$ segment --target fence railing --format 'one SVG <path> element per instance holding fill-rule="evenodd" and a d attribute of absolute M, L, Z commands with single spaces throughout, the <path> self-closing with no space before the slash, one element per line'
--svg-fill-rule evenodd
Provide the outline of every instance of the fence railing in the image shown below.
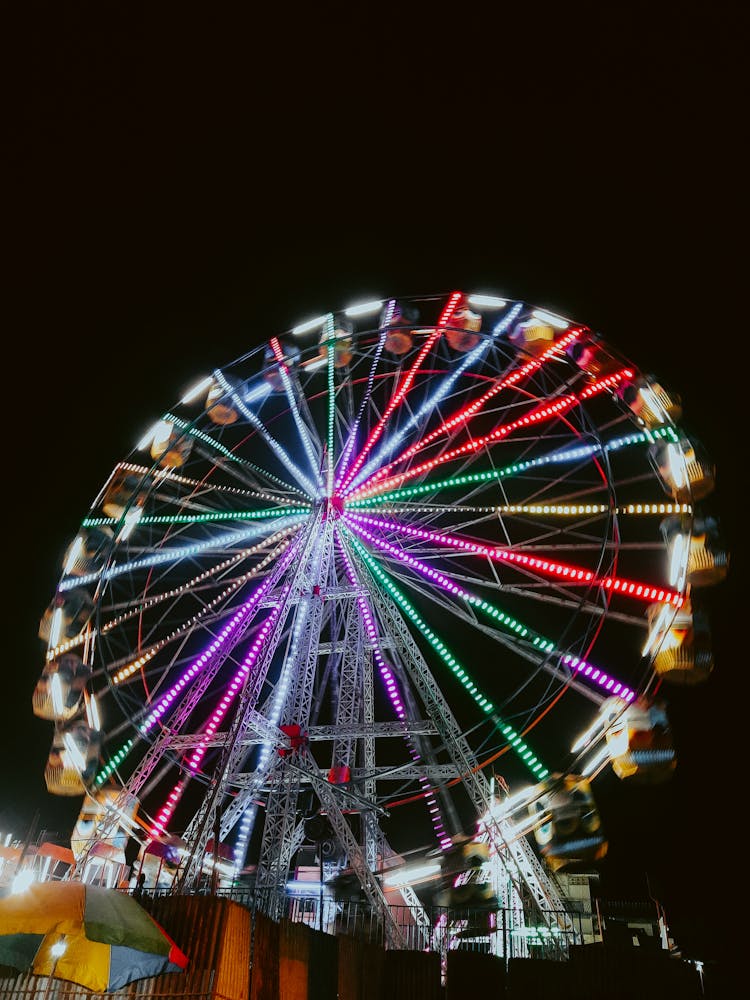
<path fill-rule="evenodd" d="M 402 949 L 445 953 L 455 950 L 481 952 L 506 958 L 519 957 L 567 958 L 570 947 L 599 940 L 600 932 L 596 914 L 583 911 L 549 912 L 532 923 L 519 909 L 477 907 L 454 908 L 426 906 L 419 909 L 406 905 L 391 905 L 390 916 L 398 929 Z M 328 934 L 344 934 L 372 944 L 392 948 L 381 916 L 368 902 L 360 900 L 341 900 L 327 894 L 292 892 L 257 892 L 250 887 L 217 888 L 213 895 L 230 899 L 249 909 L 252 914 L 261 913 L 277 921 L 284 920 L 304 924 Z"/>

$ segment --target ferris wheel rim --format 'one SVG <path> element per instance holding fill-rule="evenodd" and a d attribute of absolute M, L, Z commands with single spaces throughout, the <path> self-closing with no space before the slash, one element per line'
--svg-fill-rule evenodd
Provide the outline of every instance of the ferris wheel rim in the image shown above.
<path fill-rule="evenodd" d="M 220 475 L 227 475 L 227 480 L 219 484 L 223 489 L 228 484 L 244 483 L 244 489 L 249 493 L 256 492 L 256 499 L 262 494 L 280 506 L 284 504 L 291 508 L 298 507 L 300 522 L 295 531 L 301 533 L 304 517 L 310 520 L 314 512 L 320 512 L 322 503 L 330 513 L 334 496 L 338 496 L 339 485 L 342 493 L 342 504 L 345 509 L 340 514 L 341 527 L 352 539 L 358 539 L 357 543 L 374 555 L 382 556 L 385 576 L 394 580 L 397 591 L 399 584 L 404 585 L 409 578 L 408 566 L 416 561 L 426 566 L 433 565 L 425 560 L 435 559 L 435 554 L 424 542 L 413 541 L 405 546 L 401 539 L 398 546 L 392 545 L 397 529 L 378 528 L 377 522 L 379 517 L 385 523 L 380 512 L 385 509 L 387 518 L 396 516 L 388 513 L 387 502 L 385 508 L 375 506 L 373 508 L 367 506 L 368 499 L 379 495 L 377 491 L 377 477 L 381 475 L 381 485 L 389 482 L 388 475 L 381 475 L 383 466 L 393 466 L 396 469 L 392 477 L 395 483 L 392 492 L 397 493 L 412 488 L 404 486 L 405 482 L 421 488 L 427 480 L 431 467 L 427 468 L 426 463 L 433 459 L 420 458 L 421 451 L 429 454 L 429 447 L 419 448 L 399 464 L 398 447 L 390 451 L 384 449 L 383 434 L 378 435 L 374 443 L 368 448 L 369 441 L 365 443 L 365 456 L 360 461 L 361 452 L 353 460 L 349 460 L 349 467 L 343 469 L 337 479 L 331 480 L 329 475 L 328 492 L 324 488 L 322 498 L 317 490 L 305 500 L 305 486 L 300 489 L 300 483 L 313 483 L 316 475 L 314 456 L 318 457 L 322 466 L 326 454 L 326 442 L 321 432 L 316 443 L 312 437 L 315 428 L 301 410 L 326 399 L 330 407 L 332 381 L 331 380 L 332 363 L 326 362 L 329 380 L 327 389 L 323 383 L 308 395 L 298 377 L 303 364 L 299 359 L 295 376 L 299 380 L 295 384 L 301 391 L 299 399 L 292 393 L 287 392 L 287 406 L 277 407 L 277 412 L 268 420 L 257 417 L 262 429 L 254 425 L 247 428 L 247 435 L 225 454 L 222 454 L 201 480 L 197 480 L 192 493 L 175 494 L 181 509 L 187 509 L 194 498 L 206 505 L 207 511 L 226 515 L 227 522 L 233 521 L 231 506 L 210 507 L 215 495 L 211 489 L 218 484 L 215 482 L 213 485 L 206 481 L 215 473 L 218 481 Z M 582 421 L 588 420 L 590 425 L 575 426 L 569 421 L 565 410 L 553 418 L 558 432 L 567 422 L 573 439 L 577 439 L 579 446 L 595 448 L 591 454 L 591 464 L 596 466 L 607 500 L 599 504 L 603 511 L 599 511 L 607 523 L 606 531 L 601 531 L 598 562 L 601 569 L 597 576 L 593 574 L 587 590 L 582 593 L 579 601 L 579 615 L 590 615 L 590 625 L 584 631 L 586 634 L 582 645 L 555 649 L 554 654 L 549 650 L 543 660 L 549 659 L 553 655 L 562 663 L 565 656 L 577 661 L 586 660 L 595 645 L 600 633 L 610 619 L 609 609 L 618 588 L 607 589 L 601 580 L 617 580 L 618 559 L 625 550 L 620 544 L 619 518 L 622 516 L 617 499 L 617 485 L 610 469 L 610 453 L 607 451 L 607 442 L 613 439 L 608 436 L 605 441 L 600 427 L 581 406 Z M 350 380 L 350 385 L 345 388 L 340 382 L 333 396 L 333 415 L 328 417 L 328 441 L 334 440 L 338 432 L 339 461 L 343 451 L 348 446 L 353 429 L 359 429 L 359 414 L 343 399 L 344 392 L 363 385 L 367 387 L 367 394 L 363 397 L 363 406 L 371 406 L 371 391 L 376 380 L 381 380 L 379 388 L 387 382 L 392 382 L 392 392 L 390 400 L 385 395 L 382 407 L 368 415 L 371 438 L 378 428 L 384 426 L 384 414 L 388 414 L 392 400 L 402 392 L 406 380 L 403 375 L 408 371 L 407 358 L 410 364 L 414 359 L 413 351 L 395 364 L 386 372 L 378 372 L 372 378 L 365 369 L 364 360 L 371 361 L 376 349 L 376 340 L 382 343 L 381 328 L 375 328 L 379 337 L 369 342 L 370 353 L 364 352 L 363 359 L 359 362 L 359 376 Z M 238 460 L 231 452 L 249 445 L 257 447 L 269 440 L 275 441 L 274 430 L 281 428 L 296 430 L 300 441 L 307 451 L 306 462 L 304 452 L 299 459 L 295 456 L 295 470 L 288 468 L 287 472 L 292 471 L 291 482 L 284 481 L 282 492 L 275 492 L 271 483 L 277 476 L 278 471 L 272 463 L 268 471 L 268 483 L 264 486 L 255 471 L 243 468 L 240 472 L 232 468 L 232 462 Z M 143 558 L 153 558 L 153 564 L 147 568 L 148 583 L 142 585 L 138 598 L 144 605 L 143 620 L 154 605 L 149 603 L 159 583 L 162 563 L 156 560 L 157 556 L 168 552 L 170 539 L 183 537 L 194 545 L 205 545 L 203 552 L 207 552 L 211 537 L 216 537 L 218 549 L 223 547 L 219 543 L 223 538 L 227 543 L 223 546 L 228 551 L 228 545 L 241 546 L 241 530 L 235 529 L 234 533 L 227 529 L 222 536 L 215 524 L 216 535 L 210 536 L 208 532 L 194 536 L 186 526 L 169 525 L 161 538 L 157 539 L 147 548 L 149 555 Z M 522 384 L 516 390 L 519 397 L 525 396 L 540 406 L 567 399 L 563 391 L 580 382 L 582 373 L 562 357 L 555 357 L 555 363 L 565 362 L 567 378 L 561 378 L 556 383 L 546 369 L 541 375 L 534 371 L 529 377 L 529 384 Z M 412 507 L 411 501 L 404 497 L 393 500 L 393 503 L 401 503 L 398 520 L 411 511 L 411 515 L 402 524 L 411 529 L 413 526 L 428 532 L 431 536 L 454 536 L 456 525 L 462 523 L 460 518 L 443 526 L 440 532 L 432 530 L 432 526 L 440 522 L 440 511 L 423 516 L 416 498 Z M 112 608 L 118 607 L 114 604 L 110 607 L 103 598 L 111 590 L 113 592 L 121 586 L 126 587 L 126 579 L 113 575 L 106 582 L 103 575 L 99 585 L 103 588 L 97 591 L 93 632 L 97 634 L 94 655 L 100 655 L 101 648 L 109 640 L 106 638 L 108 622 L 104 620 Z M 567 670 L 567 679 L 560 680 L 558 687 L 548 686 L 544 701 L 538 701 L 534 712 L 529 709 L 526 712 L 526 722 L 518 728 L 522 738 L 536 727 L 541 718 L 545 717 L 553 706 L 549 702 L 553 699 L 553 705 L 565 692 L 571 689 L 571 681 L 584 682 L 577 677 L 573 668 Z M 413 369 L 413 384 L 424 378 L 449 382 L 456 367 L 465 361 L 465 354 L 454 350 L 452 366 L 445 361 L 443 367 L 436 365 L 429 353 L 425 354 L 424 364 Z M 172 446 L 178 447 L 181 441 L 190 441 L 193 448 L 200 449 L 205 443 L 199 435 L 206 432 L 208 409 L 188 419 L 179 418 L 183 425 Z M 165 469 L 155 457 L 140 479 L 142 483 L 150 483 L 145 494 L 146 500 L 171 481 L 171 472 Z M 576 488 L 580 491 L 577 497 L 573 485 L 573 473 L 561 472 L 556 482 L 568 483 L 569 494 L 558 498 L 571 508 L 580 496 L 591 500 L 589 506 L 594 506 L 593 500 L 598 491 L 584 478 Z M 554 456 L 564 450 L 562 443 L 554 446 L 547 456 L 539 454 L 533 449 L 544 439 L 546 430 L 542 430 L 541 435 L 530 435 L 527 454 L 532 457 L 528 460 L 524 458 L 530 468 L 542 469 L 542 476 L 544 475 L 544 463 L 550 464 L 558 460 Z M 473 574 L 469 570 L 458 576 L 446 570 L 441 572 L 445 579 L 453 580 L 452 586 L 471 594 L 471 588 L 488 587 L 486 578 L 478 570 Z M 514 372 L 522 366 L 536 361 L 539 355 L 524 348 L 504 347 L 507 352 L 504 356 L 500 349 L 497 350 L 498 357 L 507 360 L 507 371 Z M 404 445 L 409 441 L 409 432 L 418 426 L 420 418 L 415 409 L 409 409 L 411 404 L 407 402 L 406 418 L 400 410 L 391 426 L 396 434 L 401 434 Z M 131 692 L 127 688 L 116 687 L 104 661 L 96 670 L 102 673 L 124 714 L 130 711 L 131 706 L 137 703 L 137 695 L 131 700 Z M 455 391 L 452 389 L 434 405 L 440 422 L 450 421 L 450 404 L 461 397 L 471 398 L 471 390 L 462 383 Z M 534 560 L 534 544 L 539 543 L 540 550 L 545 547 L 541 543 L 546 534 L 539 528 L 538 536 L 510 542 L 506 548 L 517 556 L 519 555 Z M 497 432 L 497 426 L 489 432 L 487 441 L 476 447 L 469 431 L 470 446 L 463 473 L 459 472 L 458 478 L 467 474 L 470 475 L 477 455 L 489 454 L 494 442 L 491 435 Z M 266 357 L 270 344 L 279 337 L 260 344 L 224 367 L 225 372 L 235 372 L 238 365 Z M 530 584 L 523 585 L 523 577 L 515 590 L 498 585 L 490 591 L 513 601 L 522 597 L 529 602 L 539 598 L 534 596 Z M 201 628 L 209 636 L 214 625 L 217 627 L 223 614 L 231 615 L 233 604 L 224 605 L 216 611 L 215 618 L 208 617 L 208 603 L 201 598 L 199 602 L 202 604 L 199 614 L 203 615 Z M 493 362 L 496 370 L 494 376 L 482 372 L 469 372 L 467 366 L 461 376 L 465 374 L 467 383 L 473 380 L 479 386 L 496 384 L 501 377 L 502 367 L 500 359 Z M 482 412 L 483 417 L 498 418 L 505 413 L 508 426 L 515 426 L 520 418 L 515 418 L 513 409 L 499 402 Z M 528 530 L 533 514 L 513 513 L 513 508 L 523 508 L 523 503 L 509 503 L 512 498 L 503 491 L 502 496 L 506 502 L 495 507 L 508 507 L 505 518 L 527 519 L 523 521 L 523 528 Z M 549 485 L 542 477 L 539 492 L 526 497 L 526 506 L 536 508 L 545 506 L 541 501 L 554 499 L 549 497 Z M 182 658 L 175 655 L 159 668 L 161 673 L 155 676 L 158 683 L 166 682 L 172 671 L 181 670 Z M 267 377 L 269 373 L 278 373 L 284 367 L 284 361 L 277 360 L 267 362 L 264 360 L 261 367 L 253 376 L 258 383 Z M 429 326 L 424 331 L 424 342 L 428 343 L 436 328 L 442 332 L 465 333 L 464 326 L 451 325 L 451 322 Z M 640 681 L 628 690 L 647 691 L 654 680 L 649 672 L 649 663 L 643 664 Z M 556 567 L 563 565 L 560 553 L 565 551 L 564 546 L 548 543 L 546 551 L 552 554 L 545 562 Z M 158 688 L 149 688 L 147 685 L 148 674 L 144 671 L 142 674 L 145 696 L 143 714 L 158 695 Z M 588 547 L 596 548 L 596 536 L 592 532 L 591 542 L 582 541 L 587 537 L 580 528 L 581 539 L 570 546 L 575 552 L 581 553 Z M 463 598 L 441 598 L 440 607 L 457 617 L 456 609 Z M 483 330 L 478 332 L 477 342 L 493 350 L 497 347 L 496 338 Z M 487 626 L 496 636 L 503 636 L 504 642 L 501 644 L 505 650 L 522 648 L 517 641 L 508 643 L 507 637 L 498 626 Z M 228 389 L 214 401 L 214 407 L 230 403 L 237 398 L 233 389 Z M 315 355 L 321 354 L 317 343 L 300 351 L 300 358 L 314 361 Z M 112 541 L 103 569 L 108 572 L 115 564 L 115 540 Z M 459 441 L 464 427 L 453 433 L 454 427 L 448 429 L 444 436 L 446 437 L 446 446 Z M 546 593 L 544 588 L 548 586 L 540 576 L 528 570 L 527 578 L 535 580 L 538 593 Z M 388 544 L 401 549 L 401 554 L 378 548 L 381 535 L 390 538 Z M 465 498 L 482 497 L 485 487 L 480 482 L 465 494 Z M 556 586 L 559 594 L 559 607 L 563 607 L 563 596 L 575 593 L 574 587 Z M 501 472 L 490 457 L 490 471 L 496 476 L 491 480 L 495 485 L 501 484 Z M 270 577 L 275 560 L 271 560 L 261 575 L 252 578 L 259 582 Z M 529 683 L 528 681 L 519 681 L 519 688 L 511 691 L 503 704 L 511 704 L 517 692 Z M 612 425 L 628 424 L 629 416 L 615 413 L 612 418 Z M 185 552 L 184 563 L 202 565 L 194 552 Z M 537 308 L 525 303 L 509 300 L 509 305 L 521 307 L 519 314 L 525 309 L 528 313 Z M 124 518 L 131 510 L 139 491 L 136 488 L 122 515 Z M 152 735 L 144 738 L 154 743 L 165 729 L 155 726 Z M 171 760 L 172 765 L 181 770 L 181 751 L 175 751 Z M 400 605 L 391 591 L 383 596 L 398 611 Z M 336 349 L 336 342 L 333 336 L 326 342 L 326 350 L 333 355 Z M 628 367 L 630 375 L 641 374 L 627 359 L 621 359 Z M 255 626 L 247 632 L 250 639 L 261 627 L 260 619 L 255 622 Z M 364 473 L 380 455 L 385 457 L 369 474 Z M 416 592 L 419 592 L 421 584 L 423 596 L 427 595 L 427 586 L 417 578 Z M 419 298 L 413 301 L 444 301 L 440 296 Z M 437 452 L 436 467 L 449 462 Z M 579 329 L 599 342 L 604 343 L 585 327 Z M 448 505 L 454 512 L 463 507 L 459 501 Z M 597 598 L 584 603 L 584 593 L 591 593 Z M 305 386 L 312 386 L 314 376 L 308 373 Z M 449 569 L 452 565 L 464 566 L 458 559 L 447 562 Z M 121 603 L 127 608 L 129 602 L 126 594 L 120 597 Z M 551 593 L 544 598 L 551 608 L 554 601 Z M 208 775 L 195 776 L 199 781 L 211 782 Z M 403 393 L 401 400 L 405 400 L 411 388 L 411 383 Z M 572 632 L 575 629 L 572 616 L 567 627 Z M 131 717 L 130 724 L 137 730 L 138 720 Z M 164 581 L 169 579 L 170 568 L 164 570 Z M 434 539 L 436 546 L 445 544 L 442 538 Z M 211 592 L 212 581 L 205 584 L 207 594 Z M 350 406 L 349 413 L 343 414 L 343 406 Z M 337 402 L 340 393 L 342 399 L 340 412 Z M 471 535 L 465 537 L 469 544 L 474 544 Z M 478 606 L 479 598 L 468 603 Z M 576 643 L 581 641 L 581 635 L 574 636 Z M 198 586 L 194 588 L 194 594 L 200 595 Z M 241 596 L 242 588 L 238 584 L 237 593 Z M 154 582 L 154 591 L 150 591 L 152 578 Z M 188 653 L 185 658 L 187 662 L 193 654 Z M 129 462 L 120 463 L 121 465 L 137 465 Z M 496 514 L 502 524 L 502 516 L 499 512 Z M 380 360 L 380 355 L 375 356 L 375 364 Z M 332 481 L 339 484 L 332 490 Z M 456 444 L 457 449 L 468 446 Z M 439 427 L 432 426 L 431 434 Z M 195 543 L 194 537 L 204 540 Z M 375 492 L 370 482 L 375 481 Z M 358 477 L 364 475 L 364 479 L 358 482 Z M 261 483 L 256 489 L 252 483 Z M 268 527 L 269 537 L 274 533 Z M 127 781 L 122 781 L 123 787 L 127 787 Z M 394 569 L 406 565 L 407 569 Z M 280 453 L 287 454 L 282 446 Z M 419 468 L 421 463 L 426 465 L 424 469 Z M 354 333 L 351 338 L 358 343 Z M 610 435 L 611 428 L 607 427 L 607 434 Z M 431 426 L 423 420 L 423 426 Z M 409 452 L 406 446 L 402 454 Z M 370 511 L 374 509 L 376 512 L 374 517 Z M 576 603 L 567 596 L 564 599 Z M 165 750 L 165 759 L 168 756 L 168 749 Z M 565 433 L 560 436 L 569 440 Z M 294 522 L 295 514 L 289 515 Z M 234 487 L 241 492 L 239 484 Z M 372 331 L 367 331 L 368 336 L 372 336 Z M 113 659 L 113 663 L 118 664 L 119 660 Z M 388 522 L 393 526 L 395 519 Z M 440 337 L 436 343 L 441 346 Z M 618 688 L 625 688 L 625 685 L 618 685 Z M 117 775 L 117 769 L 110 776 Z M 573 450 L 571 444 L 568 445 L 569 450 Z M 564 572 L 555 568 L 554 572 Z M 309 504 L 305 510 L 302 505 Z M 589 515 L 581 513 L 582 518 Z M 564 637 L 567 632 L 563 631 L 561 634 Z M 133 579 L 137 570 L 133 570 Z M 548 384 L 553 386 L 553 389 L 548 388 Z M 178 407 L 174 407 L 175 412 L 178 412 Z M 397 407 L 390 414 L 391 418 Z M 260 414 L 263 403 L 258 410 Z M 388 492 L 380 489 L 380 493 Z M 534 391 L 535 384 L 539 387 Z M 135 456 L 136 450 L 130 455 Z M 507 747 L 502 753 L 508 752 Z M 122 656 L 123 661 L 128 657 Z M 352 474 L 351 469 L 356 466 Z M 450 455 L 450 446 L 447 452 Z"/>

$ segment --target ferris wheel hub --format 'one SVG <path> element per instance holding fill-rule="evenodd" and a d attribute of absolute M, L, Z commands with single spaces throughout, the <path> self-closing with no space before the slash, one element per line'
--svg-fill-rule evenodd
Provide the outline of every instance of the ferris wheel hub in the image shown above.
<path fill-rule="evenodd" d="M 336 520 L 342 516 L 344 512 L 344 498 L 338 494 L 334 494 L 328 498 L 324 502 L 323 519 L 331 518 L 332 520 Z"/>

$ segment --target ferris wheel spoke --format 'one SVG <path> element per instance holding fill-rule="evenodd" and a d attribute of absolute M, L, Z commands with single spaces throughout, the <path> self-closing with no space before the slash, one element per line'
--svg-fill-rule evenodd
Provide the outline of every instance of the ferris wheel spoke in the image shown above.
<path fill-rule="evenodd" d="M 170 605 L 182 593 L 195 597 L 205 590 L 215 591 L 217 587 L 223 588 L 218 595 L 205 601 L 202 610 L 180 618 L 179 622 L 171 625 L 172 631 L 149 650 L 144 650 L 142 638 L 140 644 L 141 652 L 135 662 L 130 650 L 123 656 L 111 658 L 105 671 L 108 676 L 124 680 L 133 673 L 132 663 L 139 662 L 138 670 L 161 648 L 193 629 L 200 622 L 207 626 L 222 615 L 222 610 L 214 610 L 230 598 L 233 593 L 249 580 L 261 573 L 287 545 L 289 537 L 299 530 L 299 526 L 290 526 L 206 569 L 176 586 L 171 586 L 160 593 L 152 591 L 146 598 L 120 600 L 113 599 L 100 606 L 104 622 L 98 626 L 89 626 L 79 634 L 48 649 L 46 657 L 49 661 L 122 627 L 132 620 L 140 620 L 144 614 L 160 605 Z M 266 550 L 270 546 L 278 546 L 270 552 L 266 553 L 255 567 L 236 577 L 213 580 L 216 576 L 227 573 L 232 567 Z"/>
<path fill-rule="evenodd" d="M 268 635 L 276 624 L 276 612 L 272 611 L 261 625 L 259 632 L 244 660 L 234 674 L 228 687 L 228 691 L 217 704 L 203 728 L 203 737 L 198 745 L 186 760 L 187 771 L 174 787 L 157 815 L 154 827 L 155 833 L 164 833 L 178 803 L 188 783 L 201 766 L 212 739 L 247 680 Z M 245 718 L 264 734 L 268 733 L 269 728 L 273 728 L 275 737 L 278 731 L 249 704 L 244 711 Z"/>
<path fill-rule="evenodd" d="M 170 531 L 170 537 L 179 539 L 180 534 L 185 535 L 188 539 L 192 537 L 190 530 L 214 524 L 227 524 L 266 520 L 271 524 L 273 518 L 291 514 L 305 515 L 310 508 L 298 505 L 256 510 L 212 510 L 199 513 L 179 514 L 145 515 L 138 519 L 138 526 L 142 528 L 154 526 L 166 526 Z M 132 546 L 136 544 L 134 539 Z M 160 543 L 150 543 L 156 545 Z"/>
<path fill-rule="evenodd" d="M 219 786 L 217 796 L 203 802 L 191 821 L 186 832 L 195 845 L 190 860 L 182 876 L 183 880 L 195 877 L 195 866 L 200 865 L 202 856 L 212 825 L 207 821 L 223 801 L 227 787 L 237 773 L 247 753 L 246 736 L 254 727 L 255 709 L 271 665 L 271 660 L 280 642 L 284 624 L 300 592 L 304 591 L 309 570 L 308 561 L 320 545 L 320 512 L 308 525 L 301 541 L 301 550 L 289 567 L 291 574 L 285 582 L 266 622 L 268 640 L 263 642 L 255 654 L 254 666 L 248 682 L 244 686 L 230 732 L 230 738 L 217 764 Z M 243 855 L 252 832 L 257 807 L 250 805 L 242 820 L 240 839 L 235 847 L 238 856 Z M 261 761 L 267 760 L 273 748 L 267 743 L 261 750 Z M 281 673 L 289 680 L 289 668 Z M 236 810 L 239 806 L 229 805 Z"/>
<path fill-rule="evenodd" d="M 292 562 L 297 547 L 291 545 L 280 559 L 274 572 L 264 579 L 245 602 L 232 615 L 221 631 L 174 681 L 159 699 L 154 701 L 138 723 L 137 729 L 139 738 L 148 739 L 153 731 L 158 733 L 145 759 L 134 773 L 127 790 L 136 795 L 168 747 L 171 733 L 181 732 L 220 669 L 252 624 L 263 598 Z M 100 785 L 108 778 L 111 771 L 108 764 L 95 779 Z M 133 746 L 132 741 L 125 752 L 121 747 L 113 758 L 119 765 L 125 753 L 129 753 Z M 168 721 L 170 727 L 163 725 Z"/>
<path fill-rule="evenodd" d="M 515 461 L 501 468 L 470 471 L 444 479 L 430 481 L 414 486 L 393 489 L 367 497 L 347 498 L 347 508 L 356 510 L 370 508 L 383 503 L 404 502 L 413 503 L 419 498 L 448 489 L 464 489 L 468 486 L 476 485 L 486 487 L 494 482 L 500 483 L 505 479 L 528 475 L 532 471 L 560 462 L 577 461 L 584 456 L 594 454 L 601 448 L 607 453 L 636 445 L 643 445 L 649 443 L 649 436 L 642 431 L 606 442 L 602 445 L 596 444 L 568 448 L 520 461 Z M 655 439 L 672 437 L 671 427 L 661 431 L 650 432 Z M 515 504 L 507 503 L 499 506 L 513 510 Z"/>
<path fill-rule="evenodd" d="M 232 545 L 246 541 L 268 530 L 268 525 L 255 525 L 247 529 L 228 533 L 220 539 L 212 538 L 206 541 L 156 552 L 149 556 L 143 556 L 130 562 L 116 565 L 102 571 L 62 580 L 59 586 L 61 592 L 91 583 L 106 583 L 124 574 L 136 571 L 192 558 L 207 552 L 220 551 Z M 303 516 L 296 512 L 290 516 L 286 514 L 273 514 L 277 529 L 302 522 Z"/>
<path fill-rule="evenodd" d="M 491 578 L 480 578 L 475 575 L 453 570 L 450 579 L 464 591 L 470 588 L 480 588 L 489 595 L 494 594 L 506 600 L 511 599 L 514 608 L 519 606 L 519 601 L 528 601 L 568 609 L 569 612 L 596 618 L 607 616 L 642 628 L 644 624 L 643 618 L 616 612 L 604 601 L 597 603 L 585 596 L 580 596 L 571 590 L 567 590 L 556 582 L 531 582 L 517 585 L 499 581 L 495 575 Z M 456 607 L 447 597 L 442 599 L 446 607 Z M 414 581 L 413 577 L 404 576 L 394 570 L 401 579 Z M 526 609 L 526 614 L 537 612 L 532 603 L 531 607 Z"/>
<path fill-rule="evenodd" d="M 291 377 L 289 369 L 285 362 L 283 351 L 277 337 L 270 340 L 270 345 L 278 363 L 278 370 L 289 404 L 297 431 L 310 465 L 311 471 L 317 485 L 318 491 L 322 489 L 322 480 L 320 475 L 321 449 L 312 442 L 311 429 L 302 418 L 297 398 L 302 395 L 296 391 L 296 386 Z"/>
<path fill-rule="evenodd" d="M 571 613 L 584 614 L 596 619 L 605 617 L 643 631 L 646 625 L 643 615 L 636 615 L 614 610 L 610 604 L 602 601 L 598 603 L 576 595 L 558 584 L 545 582 L 514 584 L 503 582 L 493 573 L 492 579 L 458 572 L 453 572 L 451 577 L 456 583 L 481 588 L 486 591 L 526 602 L 534 602 L 566 609 Z M 393 567 L 392 572 L 406 585 L 414 586 L 417 578 Z M 440 602 L 448 609 L 454 609 L 459 605 L 451 602 L 447 597 Z M 537 613 L 531 606 L 529 613 Z"/>
<path fill-rule="evenodd" d="M 404 723 L 404 735 L 412 761 L 417 765 L 426 755 L 428 764 L 433 762 L 433 756 L 426 747 L 420 747 L 420 740 L 409 734 L 406 722 L 405 696 L 406 687 L 402 683 L 400 689 L 391 664 L 387 661 L 380 643 L 376 618 L 364 592 L 360 592 L 356 599 L 359 612 L 359 626 L 368 637 L 372 648 L 374 660 L 396 717 Z M 418 779 L 421 787 L 421 793 L 427 804 L 436 838 L 442 849 L 446 851 L 452 842 L 447 832 L 443 812 L 447 806 L 453 831 L 458 829 L 458 818 L 451 804 L 443 800 L 442 805 L 438 802 L 437 793 L 424 770 Z M 349 554 L 338 537 L 340 550 L 344 563 L 347 577 L 352 585 L 361 588 L 361 584 Z M 358 679 L 355 675 L 349 689 L 354 690 Z M 348 648 L 352 649 L 357 647 L 350 644 Z M 346 722 L 346 716 L 340 720 Z"/>
<path fill-rule="evenodd" d="M 167 824 L 193 778 L 199 773 L 207 750 L 213 745 L 216 732 L 261 654 L 267 657 L 268 648 L 275 649 L 274 635 L 278 639 L 276 628 L 281 608 L 276 607 L 260 624 L 253 642 L 241 663 L 237 666 L 227 694 L 219 702 L 201 728 L 201 737 L 188 756 L 184 758 L 181 776 L 170 792 L 154 820 L 153 835 L 165 832 Z M 192 688 L 179 708 L 184 723 L 190 717 L 231 651 L 228 645 L 214 660 L 209 669 L 201 672 L 200 683 Z M 288 558 L 281 563 L 273 577 L 266 580 L 250 598 L 256 609 L 262 605 L 262 600 L 273 584 L 281 578 L 295 552 L 291 551 Z M 145 762 L 152 767 L 172 742 L 172 734 L 182 729 L 170 720 L 170 728 L 161 730 L 162 747 L 150 749 Z M 146 778 L 149 772 L 143 762 L 131 780 L 131 786 Z M 227 630 L 208 648 L 208 652 L 215 652 Z M 250 704 L 244 709 L 247 718 L 255 718 L 254 710 Z M 229 624 L 236 627 L 237 614 Z M 184 674 L 177 683 L 177 688 L 184 678 Z M 168 693 L 160 704 L 168 700 Z M 233 647 L 242 636 L 238 635 Z M 146 722 L 153 718 L 153 711 Z M 206 655 L 205 651 L 197 662 Z M 226 740 L 221 744 L 226 747 Z"/>
<path fill-rule="evenodd" d="M 216 509 L 217 505 L 238 498 L 256 499 L 282 506 L 287 505 L 307 506 L 309 502 L 302 492 L 278 479 L 259 467 L 234 456 L 234 463 L 261 473 L 266 479 L 274 481 L 276 486 L 283 486 L 285 490 L 283 494 L 276 489 L 264 489 L 257 480 L 247 481 L 243 479 L 242 485 L 231 485 L 209 482 L 207 478 L 201 480 L 181 474 L 170 468 L 161 468 L 155 471 L 148 467 L 134 463 L 122 462 L 115 467 L 114 474 L 123 473 L 140 479 L 142 483 L 149 485 L 149 497 L 152 503 L 156 502 L 190 508 L 202 504 L 209 510 Z M 102 524 L 117 525 L 120 517 L 87 517 L 81 524 Z M 180 487 L 190 487 L 190 495 L 181 492 Z M 288 493 L 295 494 L 305 500 L 296 499 Z M 214 472 L 219 467 L 211 460 Z"/>
<path fill-rule="evenodd" d="M 589 702 L 600 706 L 609 695 L 619 697 L 625 705 L 634 699 L 635 692 L 603 670 L 571 652 L 557 648 L 548 640 L 546 647 L 537 637 L 505 635 L 477 618 L 470 605 L 460 606 L 451 602 L 413 577 L 393 573 L 410 590 L 415 591 L 456 618 L 467 623 L 474 631 L 487 635 L 492 641 L 501 645 L 516 657 L 527 662 L 535 669 L 519 682 L 505 698 L 503 706 L 514 703 L 541 669 L 556 682 L 559 691 L 574 689 Z M 530 707 L 529 724 L 543 706 L 543 701 L 535 700 Z M 460 675 L 461 683 L 471 691 L 471 681 L 468 674 Z M 421 630 L 429 639 L 429 628 L 425 625 Z"/>
<path fill-rule="evenodd" d="M 141 648 L 135 659 L 132 654 L 119 660 L 113 659 L 107 668 L 113 685 L 121 684 L 136 673 L 141 672 L 150 660 L 171 644 L 181 639 L 199 626 L 207 628 L 225 619 L 228 613 L 227 606 L 233 595 L 244 585 L 268 569 L 276 558 L 281 555 L 290 543 L 287 538 L 254 567 L 225 585 L 220 593 L 207 602 L 199 611 L 173 626 L 159 641 Z M 121 626 L 128 618 L 140 615 L 154 606 L 174 597 L 176 592 L 172 591 L 148 599 L 127 614 L 110 621 L 100 631 L 105 636 L 111 629 Z M 186 585 L 185 589 L 194 595 L 198 590 L 200 580 L 207 574 L 201 574 L 192 586 Z M 247 559 L 247 554 L 241 554 L 238 558 Z"/>

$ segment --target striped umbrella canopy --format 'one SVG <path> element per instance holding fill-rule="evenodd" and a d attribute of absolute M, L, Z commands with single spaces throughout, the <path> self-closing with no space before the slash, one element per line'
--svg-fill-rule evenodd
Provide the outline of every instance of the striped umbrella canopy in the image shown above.
<path fill-rule="evenodd" d="M 33 883 L 25 891 L 0 899 L 0 964 L 76 983 L 96 992 L 117 990 L 136 980 L 169 972 L 181 973 L 187 968 L 188 958 L 162 928 L 135 899 L 123 892 L 73 881 Z"/>

